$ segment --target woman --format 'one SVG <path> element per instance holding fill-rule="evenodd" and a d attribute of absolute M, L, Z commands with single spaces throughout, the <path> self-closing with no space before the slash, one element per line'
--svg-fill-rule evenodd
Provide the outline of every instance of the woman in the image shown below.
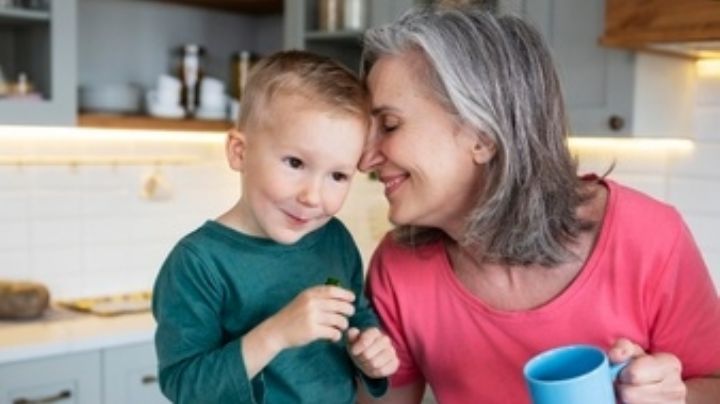
<path fill-rule="evenodd" d="M 419 402 L 427 382 L 441 403 L 529 403 L 522 375 L 523 364 L 536 353 L 561 345 L 576 343 L 595 344 L 607 350 L 613 363 L 631 359 L 615 388 L 624 403 L 720 403 L 720 304 L 706 267 L 685 224 L 675 209 L 612 181 L 591 175 L 579 178 L 565 142 L 566 118 L 558 81 L 549 53 L 538 33 L 516 17 L 497 17 L 477 9 L 437 8 L 412 12 L 389 26 L 372 29 L 365 36 L 363 73 L 372 97 L 376 129 L 362 158 L 361 169 L 376 172 L 385 189 L 390 219 L 397 227 L 379 246 L 370 265 L 368 291 L 402 360 L 386 402 Z"/>

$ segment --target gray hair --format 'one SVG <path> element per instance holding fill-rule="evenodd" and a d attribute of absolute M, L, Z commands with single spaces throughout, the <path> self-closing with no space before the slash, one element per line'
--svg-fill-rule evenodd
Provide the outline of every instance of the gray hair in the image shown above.
<path fill-rule="evenodd" d="M 587 197 L 581 191 L 581 182 L 576 175 L 576 164 L 566 145 L 567 123 L 560 86 L 550 54 L 539 33 L 518 17 L 495 15 L 478 7 L 435 7 L 410 11 L 394 23 L 368 30 L 365 34 L 361 73 L 365 78 L 376 61 L 383 56 L 418 53 L 423 61 L 420 83 L 427 83 L 436 99 L 458 122 L 476 129 L 477 136 L 495 144 L 496 154 L 485 169 L 486 174 L 476 206 L 468 218 L 462 244 L 473 246 L 483 261 L 515 265 L 537 264 L 550 266 L 565 262 L 573 257 L 566 245 L 590 225 L 577 219 L 576 209 Z M 421 244 L 443 236 L 438 229 L 402 225 L 395 231 L 399 239 L 411 244 Z"/>

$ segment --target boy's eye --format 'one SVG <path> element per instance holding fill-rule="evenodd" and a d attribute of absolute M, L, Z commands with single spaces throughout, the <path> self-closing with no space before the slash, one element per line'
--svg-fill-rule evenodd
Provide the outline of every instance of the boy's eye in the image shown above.
<path fill-rule="evenodd" d="M 303 165 L 303 161 L 295 157 L 289 156 L 291 157 L 286 157 L 282 160 L 290 167 L 296 169 L 301 168 Z"/>
<path fill-rule="evenodd" d="M 331 174 L 334 181 L 341 182 L 347 181 L 349 178 L 350 177 L 346 174 L 341 172 L 335 172 Z"/>

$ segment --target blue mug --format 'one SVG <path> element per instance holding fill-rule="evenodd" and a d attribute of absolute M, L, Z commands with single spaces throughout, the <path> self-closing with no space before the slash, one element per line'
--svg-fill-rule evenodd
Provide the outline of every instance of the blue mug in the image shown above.
<path fill-rule="evenodd" d="M 589 345 L 568 345 L 543 352 L 530 359 L 524 367 L 524 375 L 533 404 L 616 404 L 613 384 L 621 370 L 626 366 L 627 362 L 611 365 L 605 352 L 599 348 Z"/>

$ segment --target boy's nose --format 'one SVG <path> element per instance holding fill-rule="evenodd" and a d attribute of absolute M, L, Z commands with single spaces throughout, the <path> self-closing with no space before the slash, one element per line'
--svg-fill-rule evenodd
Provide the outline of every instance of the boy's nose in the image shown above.
<path fill-rule="evenodd" d="M 317 181 L 308 181 L 302 189 L 298 196 L 299 202 L 305 205 L 310 206 L 316 206 L 320 204 L 321 194 L 321 184 Z"/>

